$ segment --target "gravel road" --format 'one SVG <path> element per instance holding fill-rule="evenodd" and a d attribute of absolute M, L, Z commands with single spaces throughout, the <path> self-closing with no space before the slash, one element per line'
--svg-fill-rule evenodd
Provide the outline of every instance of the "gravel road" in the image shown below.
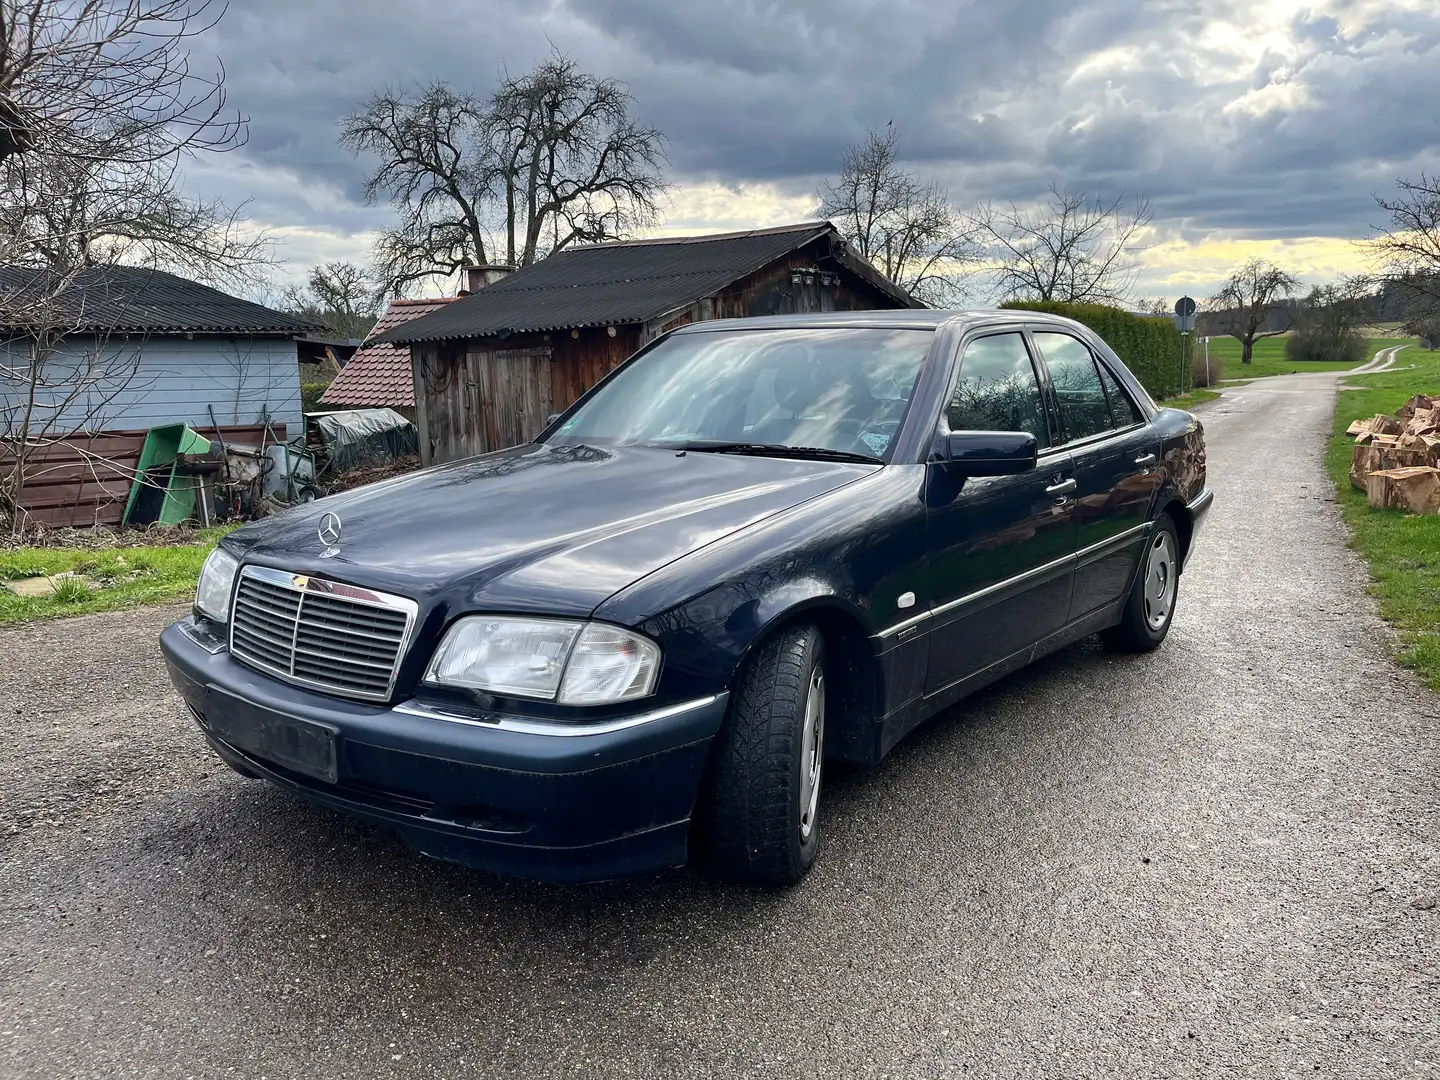
<path fill-rule="evenodd" d="M 839 776 L 827 790 L 825 848 L 813 876 L 788 894 L 749 893 L 692 874 L 569 889 L 504 880 L 418 859 L 388 835 L 231 775 L 207 755 L 167 685 L 153 639 L 175 608 L 105 615 L 0 632 L 0 1077 L 1005 1077 L 1432 1076 L 1440 1072 L 1440 809 L 1440 702 L 1386 659 L 1388 642 L 1344 538 L 1320 464 L 1336 380 L 1320 375 L 1265 379 L 1229 393 L 1205 412 L 1215 504 L 1166 647 L 1147 658 L 1112 658 L 1087 642 L 1012 678 L 921 730 L 873 774 Z"/>

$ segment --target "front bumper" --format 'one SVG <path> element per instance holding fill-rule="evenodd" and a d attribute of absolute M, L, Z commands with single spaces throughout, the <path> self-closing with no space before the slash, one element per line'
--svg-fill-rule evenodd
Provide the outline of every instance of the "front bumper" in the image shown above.
<path fill-rule="evenodd" d="M 516 716 L 464 718 L 410 703 L 391 708 L 322 695 L 275 679 L 235 661 L 192 617 L 167 627 L 159 640 L 173 681 L 213 749 L 228 762 L 325 805 L 396 828 L 413 848 L 433 857 L 521 876 L 570 881 L 606 879 L 679 865 L 686 861 L 688 826 L 711 741 L 720 728 L 727 702 L 726 694 L 581 726 Z M 297 720 L 328 729 L 334 737 L 333 779 L 306 774 L 221 737 L 211 718 L 223 710 L 228 728 Z"/>

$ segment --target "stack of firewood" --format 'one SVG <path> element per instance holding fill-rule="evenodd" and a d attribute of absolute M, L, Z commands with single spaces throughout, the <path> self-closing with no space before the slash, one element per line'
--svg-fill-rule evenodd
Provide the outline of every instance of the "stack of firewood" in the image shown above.
<path fill-rule="evenodd" d="M 1380 414 L 1351 424 L 1346 433 L 1357 437 L 1350 469 L 1351 484 L 1366 492 L 1370 507 L 1397 509 L 1418 514 L 1440 514 L 1440 399 L 1421 394 L 1412 398 L 1393 415 Z"/>

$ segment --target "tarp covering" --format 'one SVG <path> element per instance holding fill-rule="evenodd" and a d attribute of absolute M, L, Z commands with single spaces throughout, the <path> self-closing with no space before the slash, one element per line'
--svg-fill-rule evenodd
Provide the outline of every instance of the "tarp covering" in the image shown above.
<path fill-rule="evenodd" d="M 401 456 L 418 454 L 418 437 L 413 424 L 401 414 L 389 408 L 373 408 L 326 413 L 314 416 L 314 422 L 327 453 L 330 471 L 343 472 L 354 468 L 382 463 Z"/>

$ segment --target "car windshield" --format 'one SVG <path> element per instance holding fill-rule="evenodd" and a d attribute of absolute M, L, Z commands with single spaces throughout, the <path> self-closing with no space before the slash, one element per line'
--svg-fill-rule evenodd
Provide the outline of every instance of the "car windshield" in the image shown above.
<path fill-rule="evenodd" d="M 720 331 L 678 334 L 636 359 L 585 402 L 552 434 L 551 441 L 563 443 L 683 445 L 690 449 L 760 453 L 806 450 L 883 459 L 903 417 L 934 332 L 927 330 L 871 327 Z"/>

